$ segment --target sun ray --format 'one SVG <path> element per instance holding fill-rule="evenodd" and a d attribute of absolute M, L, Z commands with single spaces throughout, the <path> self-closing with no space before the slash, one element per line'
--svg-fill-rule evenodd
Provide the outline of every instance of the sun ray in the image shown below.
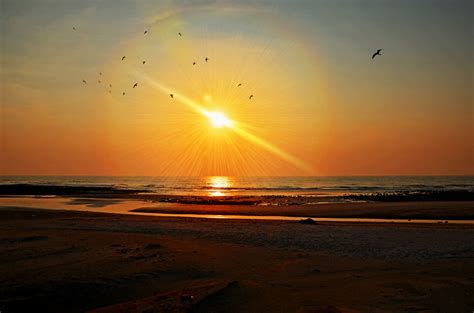
<path fill-rule="evenodd" d="M 209 118 L 215 127 L 222 127 L 224 126 L 246 140 L 255 144 L 295 166 L 303 170 L 308 173 L 312 172 L 311 167 L 301 160 L 263 139 L 239 126 L 239 123 L 228 118 L 223 113 L 217 112 L 210 112 L 206 110 L 198 103 L 175 90 L 163 84 L 140 72 L 134 71 L 135 75 L 136 75 L 147 83 L 166 94 L 172 94 L 174 99 L 186 105 L 194 111 Z"/>

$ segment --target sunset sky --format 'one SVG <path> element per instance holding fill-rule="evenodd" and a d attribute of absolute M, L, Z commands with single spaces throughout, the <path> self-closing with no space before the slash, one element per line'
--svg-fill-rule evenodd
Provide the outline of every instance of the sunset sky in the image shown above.
<path fill-rule="evenodd" d="M 380 0 L 376 1 L 202 1 L 198 1 L 46 0 L 1 0 L 0 136 L 0 175 L 377 175 L 474 175 L 473 85 L 473 1 Z M 215 128 L 204 112 L 222 112 L 234 123 L 231 127 Z M 383 48 L 382 55 L 371 60 L 372 52 Z"/>

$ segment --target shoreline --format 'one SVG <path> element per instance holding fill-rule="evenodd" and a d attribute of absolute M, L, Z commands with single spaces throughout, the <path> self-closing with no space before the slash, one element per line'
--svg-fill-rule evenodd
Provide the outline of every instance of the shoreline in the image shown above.
<path fill-rule="evenodd" d="M 269 219 L 292 220 L 305 218 L 342 220 L 347 219 L 366 220 L 382 219 L 386 221 L 415 223 L 419 220 L 426 220 L 434 222 L 447 221 L 471 223 L 474 219 L 474 201 L 460 201 L 436 202 L 432 201 L 418 202 L 397 202 L 393 203 L 381 202 L 359 203 L 338 203 L 303 205 L 271 206 L 251 205 L 223 205 L 166 203 L 160 202 L 146 201 L 124 198 L 119 199 L 113 198 L 81 197 L 49 196 L 20 196 L 10 197 L 2 196 L 0 200 L 0 206 L 44 208 L 127 214 L 139 214 L 155 216 L 162 215 L 167 216 L 226 218 L 261 219 Z"/>
<path fill-rule="evenodd" d="M 161 312 L 276 312 L 406 312 L 418 307 L 420 311 L 439 312 L 463 312 L 472 308 L 474 288 L 470 277 L 474 277 L 474 228 L 460 225 L 374 224 L 323 223 L 315 226 L 282 221 L 261 222 L 248 220 L 169 218 L 61 210 L 10 209 L 0 208 L 0 306 L 8 312 L 25 312 L 47 307 L 49 312 L 63 312 L 67 311 L 126 312 L 131 310 Z"/>

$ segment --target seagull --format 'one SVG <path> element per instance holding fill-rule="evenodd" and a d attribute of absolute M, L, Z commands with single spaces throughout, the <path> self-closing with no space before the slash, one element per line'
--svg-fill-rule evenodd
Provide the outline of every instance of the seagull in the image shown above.
<path fill-rule="evenodd" d="M 242 83 L 240 83 L 236 86 L 238 87 L 242 86 Z"/>
<path fill-rule="evenodd" d="M 249 99 L 252 99 L 253 97 L 253 95 L 251 95 L 250 94 Z"/>
<path fill-rule="evenodd" d="M 86 80 L 83 79 L 82 82 L 85 84 L 87 84 Z"/>
<path fill-rule="evenodd" d="M 170 94 L 170 97 L 173 98 L 173 94 Z"/>
<path fill-rule="evenodd" d="M 125 56 L 123 56 L 122 59 L 122 61 L 127 57 Z"/>
<path fill-rule="evenodd" d="M 206 63 L 208 61 L 208 57 L 206 57 L 205 59 Z"/>
<path fill-rule="evenodd" d="M 373 58 L 374 60 L 375 56 L 380 55 L 382 54 L 380 53 L 382 49 L 378 49 L 372 56 L 372 60 Z"/>
<path fill-rule="evenodd" d="M 193 65 L 196 65 L 196 62 L 193 62 Z"/>
<path fill-rule="evenodd" d="M 179 32 L 178 35 L 181 36 L 183 35 Z"/>
<path fill-rule="evenodd" d="M 133 86 L 133 88 L 137 87 L 138 85 L 138 83 L 135 83 Z"/>
<path fill-rule="evenodd" d="M 146 30 L 145 29 L 144 34 L 147 34 L 148 30 Z"/>
<path fill-rule="evenodd" d="M 146 62 L 147 61 L 142 61 L 142 64 L 145 64 Z"/>

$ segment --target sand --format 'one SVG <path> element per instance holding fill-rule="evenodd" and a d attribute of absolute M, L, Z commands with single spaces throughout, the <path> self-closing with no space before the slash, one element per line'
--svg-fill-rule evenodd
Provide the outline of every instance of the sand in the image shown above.
<path fill-rule="evenodd" d="M 52 312 L 81 312 L 90 310 L 97 312 L 471 312 L 474 305 L 474 227 L 463 225 L 399 225 L 322 223 L 317 225 L 303 225 L 293 222 L 189 219 L 185 218 L 167 218 L 69 211 L 1 208 L 0 216 L 0 311 L 7 312 L 47 311 Z"/>

